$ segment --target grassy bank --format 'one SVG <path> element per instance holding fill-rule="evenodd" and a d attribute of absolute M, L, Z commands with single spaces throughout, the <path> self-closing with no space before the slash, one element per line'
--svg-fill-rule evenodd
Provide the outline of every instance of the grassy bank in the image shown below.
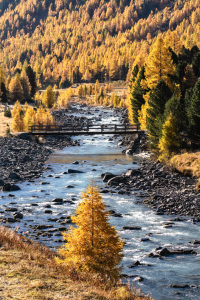
<path fill-rule="evenodd" d="M 149 296 L 142 296 L 137 292 L 134 293 L 129 287 L 119 283 L 114 286 L 109 281 L 105 282 L 96 276 L 92 276 L 88 274 L 83 274 L 80 276 L 74 273 L 69 273 L 68 269 L 58 266 L 54 261 L 55 253 L 46 247 L 20 236 L 16 233 L 5 227 L 0 227 L 0 296 L 1 300 L 16 299 L 60 300 L 71 299 L 77 300 L 81 299 L 86 300 L 92 299 L 99 300 L 121 300 L 150 300 Z"/>
<path fill-rule="evenodd" d="M 200 177 L 200 152 L 190 153 L 187 152 L 185 153 L 173 156 L 170 160 L 169 163 L 173 168 L 182 173 L 186 176 L 191 176 Z"/>

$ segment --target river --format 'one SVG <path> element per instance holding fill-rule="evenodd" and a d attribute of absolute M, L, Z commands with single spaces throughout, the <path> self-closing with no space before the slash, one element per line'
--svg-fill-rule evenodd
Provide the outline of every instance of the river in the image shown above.
<path fill-rule="evenodd" d="M 155 300 L 200 300 L 200 245 L 193 245 L 191 241 L 200 239 L 200 227 L 198 223 L 194 224 L 189 216 L 183 222 L 174 222 L 173 227 L 163 228 L 164 223 L 175 217 L 167 215 L 159 216 L 150 208 L 138 202 L 142 199 L 139 195 L 140 191 L 135 191 L 128 195 L 124 195 L 108 193 L 102 195 L 109 210 L 113 210 L 123 215 L 120 217 L 110 216 L 110 223 L 115 226 L 125 241 L 123 265 L 123 274 L 140 276 L 145 279 L 140 282 L 134 282 L 134 277 L 129 278 L 130 284 L 139 288 L 146 294 L 150 294 Z M 43 243 L 54 250 L 62 244 L 62 238 L 58 229 L 63 226 L 69 228 L 70 224 L 60 224 L 62 220 L 73 214 L 78 204 L 81 200 L 81 193 L 92 180 L 101 188 L 107 185 L 102 182 L 101 173 L 110 172 L 117 175 L 139 166 L 139 158 L 135 156 L 128 156 L 121 154 L 122 148 L 117 146 L 119 139 L 114 139 L 110 136 L 95 135 L 77 137 L 73 139 L 80 139 L 81 147 L 67 147 L 61 151 L 57 151 L 52 154 L 47 162 L 49 169 L 42 177 L 32 182 L 25 182 L 20 185 L 21 190 L 13 193 L 14 197 L 8 197 L 8 193 L 0 192 L 2 198 L 0 204 L 0 210 L 6 207 L 16 207 L 23 213 L 24 217 L 19 223 L 10 224 L 12 228 L 19 226 L 19 233 L 25 234 L 32 239 Z M 91 109 L 85 108 L 84 115 L 90 118 L 96 118 L 98 124 L 109 123 L 120 123 L 119 118 L 110 110 L 93 108 L 93 115 Z M 160 246 L 170 249 L 182 248 L 194 249 L 198 255 L 175 255 L 158 258 L 146 256 Z M 37 234 L 33 226 L 42 224 L 51 226 Z M 140 226 L 142 230 L 122 230 L 123 226 L 129 225 Z M 85 172 L 77 174 L 65 174 L 68 169 L 75 169 Z M 63 198 L 65 203 L 56 205 L 51 201 L 56 198 Z M 127 267 L 138 260 L 143 265 L 132 268 Z M 185 284 L 189 287 L 181 288 L 169 287 L 176 284 L 181 285 Z M 149 240 L 142 241 L 140 240 L 148 236 Z M 78 164 L 73 163 L 78 160 Z M 50 213 L 45 213 L 46 209 Z"/>

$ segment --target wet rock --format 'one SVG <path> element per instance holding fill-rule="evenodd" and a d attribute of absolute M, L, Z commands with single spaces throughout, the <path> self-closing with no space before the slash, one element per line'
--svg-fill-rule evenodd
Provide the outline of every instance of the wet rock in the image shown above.
<path fill-rule="evenodd" d="M 11 187 L 11 184 L 10 183 L 6 183 L 5 185 L 4 183 L 3 190 L 4 191 L 10 191 Z"/>
<path fill-rule="evenodd" d="M 141 230 L 141 227 L 139 226 L 125 226 L 124 225 L 123 230 Z"/>
<path fill-rule="evenodd" d="M 139 240 L 142 242 L 149 241 L 150 239 L 148 237 L 144 237 Z"/>
<path fill-rule="evenodd" d="M 71 164 L 79 164 L 79 162 L 77 161 L 75 161 Z"/>
<path fill-rule="evenodd" d="M 16 173 L 10 173 L 9 178 L 12 179 L 17 180 L 15 179 L 20 180 L 21 179 L 19 175 Z"/>
<path fill-rule="evenodd" d="M 126 154 L 128 155 L 132 155 L 133 154 L 133 150 L 132 149 L 128 149 L 127 151 L 126 149 Z"/>
<path fill-rule="evenodd" d="M 52 202 L 57 203 L 63 203 L 63 199 L 61 198 L 56 198 L 52 200 Z"/>
<path fill-rule="evenodd" d="M 49 182 L 41 182 L 40 184 L 43 185 L 47 185 L 51 183 Z"/>
<path fill-rule="evenodd" d="M 0 180 L 0 186 L 4 186 L 4 181 L 2 180 Z"/>
<path fill-rule="evenodd" d="M 117 176 L 111 173 L 107 172 L 108 173 L 101 174 L 101 178 L 103 174 L 104 175 L 103 178 L 103 182 L 107 182 L 114 177 L 115 177 Z"/>
<path fill-rule="evenodd" d="M 10 191 L 17 191 L 22 189 L 20 187 L 16 185 L 12 185 L 10 189 Z"/>
<path fill-rule="evenodd" d="M 64 227 L 59 227 L 58 230 L 61 231 L 65 231 L 68 230 Z"/>
<path fill-rule="evenodd" d="M 75 188 L 75 187 L 71 185 L 67 185 L 69 186 L 66 186 L 66 188 Z"/>
<path fill-rule="evenodd" d="M 170 287 L 177 288 L 188 288 L 191 287 L 187 284 L 171 284 Z"/>
<path fill-rule="evenodd" d="M 51 205 L 47 204 L 43 206 L 46 208 L 51 208 Z"/>
<path fill-rule="evenodd" d="M 85 173 L 83 171 L 71 169 L 68 169 L 67 171 L 68 175 L 70 173 Z"/>
<path fill-rule="evenodd" d="M 14 214 L 14 218 L 17 219 L 23 219 L 23 214 L 19 212 L 18 212 Z"/>
<path fill-rule="evenodd" d="M 18 221 L 14 218 L 6 218 L 5 220 L 9 223 L 14 223 Z"/>
<path fill-rule="evenodd" d="M 159 255 L 162 256 L 167 256 L 171 254 L 171 250 L 170 252 L 167 248 L 161 248 L 163 249 L 159 250 Z"/>
<path fill-rule="evenodd" d="M 6 208 L 5 211 L 14 212 L 18 211 L 18 209 L 13 207 L 14 208 Z"/>
<path fill-rule="evenodd" d="M 47 214 L 51 214 L 52 212 L 52 210 L 45 210 L 44 213 Z"/>

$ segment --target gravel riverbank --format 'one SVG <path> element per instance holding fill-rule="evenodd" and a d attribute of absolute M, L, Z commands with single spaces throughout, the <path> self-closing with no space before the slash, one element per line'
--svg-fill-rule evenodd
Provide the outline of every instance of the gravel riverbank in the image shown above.
<path fill-rule="evenodd" d="M 24 133 L 17 136 L 6 137 L 0 138 L 0 188 L 4 191 L 15 191 L 20 188 L 16 184 L 25 181 L 30 181 L 41 176 L 42 172 L 43 172 L 49 168 L 45 164 L 45 162 L 51 153 L 57 150 L 60 150 L 66 147 L 73 146 L 78 146 L 81 144 L 76 140 L 73 142 L 69 136 L 48 136 L 37 138 L 34 140 L 31 135 L 27 133 Z M 81 116 L 74 116 L 70 113 L 77 113 L 77 107 L 70 107 L 70 109 L 55 111 L 52 114 L 56 122 L 64 125 L 70 123 L 77 124 L 75 123 L 83 124 L 89 120 L 85 117 Z"/>

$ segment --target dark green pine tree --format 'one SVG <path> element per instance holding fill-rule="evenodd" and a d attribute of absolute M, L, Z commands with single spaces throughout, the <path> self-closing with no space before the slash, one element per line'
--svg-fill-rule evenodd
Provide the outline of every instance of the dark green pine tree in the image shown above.
<path fill-rule="evenodd" d="M 2 81 L 1 86 L 1 94 L 0 98 L 2 102 L 5 102 L 3 103 L 7 102 L 7 91 L 4 83 Z"/>
<path fill-rule="evenodd" d="M 133 112 L 133 121 L 134 123 L 138 123 L 138 111 L 141 110 L 141 106 L 145 103 L 143 96 L 146 92 L 141 86 L 141 80 L 145 79 L 145 74 L 144 76 L 145 68 L 143 65 L 136 79 L 134 84 L 132 84 L 132 87 L 130 91 L 131 95 L 131 98 L 130 98 L 132 106 Z"/>
<path fill-rule="evenodd" d="M 130 79 L 129 86 L 131 88 L 136 79 L 137 75 L 139 71 L 139 69 L 138 65 L 135 65 L 132 71 Z"/>
<path fill-rule="evenodd" d="M 173 94 L 171 98 L 167 101 L 165 105 L 164 116 L 164 123 L 169 117 L 170 113 L 174 116 L 176 121 L 176 125 L 179 130 L 180 131 L 185 130 L 187 122 L 187 117 L 186 112 L 179 98 L 176 94 Z"/>
<path fill-rule="evenodd" d="M 32 68 L 30 67 L 32 66 L 28 66 L 25 70 L 27 75 L 28 76 L 31 87 L 31 97 L 33 97 L 35 95 L 37 87 L 35 75 L 35 73 L 34 73 Z"/>
<path fill-rule="evenodd" d="M 188 112 L 189 130 L 190 136 L 191 136 L 194 143 L 197 144 L 200 142 L 200 77 L 195 86 L 193 90 L 193 95 L 190 102 L 190 106 Z"/>
<path fill-rule="evenodd" d="M 167 102 L 171 97 L 172 93 L 169 87 L 163 79 L 162 79 L 155 88 L 150 91 L 149 98 L 149 109 L 147 109 L 147 128 L 151 145 L 150 145 L 152 149 L 157 149 L 159 140 L 162 134 L 162 127 L 164 120 L 164 116 L 165 106 Z"/>
<path fill-rule="evenodd" d="M 195 76 L 199 77 L 200 73 L 200 52 L 199 52 L 193 57 L 192 62 L 193 67 L 195 74 Z"/>

